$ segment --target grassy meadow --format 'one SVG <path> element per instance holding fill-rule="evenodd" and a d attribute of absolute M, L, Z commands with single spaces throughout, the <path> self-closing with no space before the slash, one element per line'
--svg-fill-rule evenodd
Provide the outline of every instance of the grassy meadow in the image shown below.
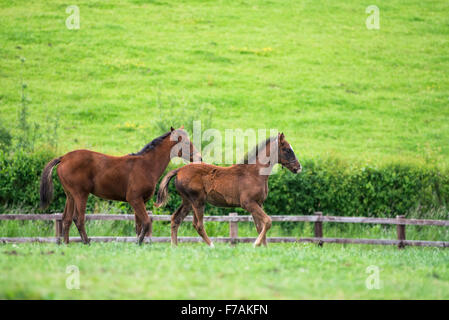
<path fill-rule="evenodd" d="M 92 243 L 89 247 L 75 242 L 68 245 L 42 244 L 5 244 L 0 246 L 0 299 L 449 299 L 449 251 L 445 248 L 430 248 L 408 247 L 402 251 L 393 246 L 346 245 L 326 244 L 321 248 L 313 244 L 269 244 L 268 248 L 254 249 L 251 244 L 239 244 L 235 246 L 217 243 L 213 250 L 204 244 L 180 243 L 176 249 L 167 244 L 155 243 L 139 246 L 134 243 Z M 348 237 L 396 239 L 396 227 L 324 224 L 324 235 L 331 237 Z M 9 237 L 28 236 L 53 236 L 54 228 L 52 222 L 9 221 L 0 224 L 0 235 Z M 134 236 L 134 227 L 132 222 L 88 221 L 87 228 L 88 236 Z M 293 236 L 302 237 L 313 236 L 313 223 L 284 224 L 274 223 L 269 236 Z M 407 226 L 407 239 L 449 240 L 448 228 Z M 205 228 L 210 236 L 229 236 L 228 223 L 207 222 Z M 154 236 L 168 236 L 170 232 L 169 222 L 155 222 L 154 227 Z M 257 236 L 253 223 L 239 223 L 239 236 Z M 183 223 L 179 231 L 179 236 L 198 236 L 190 223 Z M 67 289 L 66 282 L 71 283 L 73 268 L 79 270 L 79 289 Z M 380 282 L 372 282 L 373 269 Z M 71 236 L 78 236 L 76 228 L 72 225 Z"/>
<path fill-rule="evenodd" d="M 409 248 L 402 250 L 392 247 L 326 245 L 322 248 L 308 244 L 271 244 L 268 249 L 255 250 L 250 244 L 233 247 L 219 243 L 213 250 L 202 244 L 182 244 L 177 248 L 172 248 L 167 244 L 142 245 L 117 243 L 96 243 L 89 246 L 78 244 L 56 246 L 43 244 L 3 245 L 0 249 L 0 299 L 143 299 L 349 299 L 449 299 L 449 251 L 435 248 Z M 65 284 L 75 285 L 73 265 L 79 270 L 79 289 L 68 289 Z M 378 275 L 378 282 L 372 279 L 374 274 Z"/>
<path fill-rule="evenodd" d="M 1 123 L 13 129 L 17 116 L 22 81 L 26 83 L 31 119 L 41 124 L 59 118 L 58 149 L 60 154 L 80 147 L 118 155 L 136 151 L 161 132 L 160 121 L 165 127 L 211 116 L 211 126 L 222 131 L 227 128 L 275 128 L 283 131 L 301 158 L 333 156 L 355 161 L 376 163 L 396 161 L 411 163 L 435 163 L 445 166 L 449 161 L 449 74 L 449 3 L 445 1 L 392 1 L 380 3 L 380 30 L 368 30 L 365 24 L 367 4 L 359 1 L 163 1 L 128 0 L 119 2 L 82 0 L 75 2 L 80 10 L 80 30 L 70 30 L 65 26 L 67 2 L 61 1 L 9 1 L 0 3 L 0 77 L 1 81 L 0 98 Z"/>
<path fill-rule="evenodd" d="M 0 1 L 0 129 L 5 128 L 13 134 L 19 132 L 20 107 L 27 104 L 30 124 L 38 124 L 43 131 L 38 138 L 38 148 L 47 148 L 49 139 L 58 154 L 81 148 L 117 155 L 135 152 L 172 125 L 190 127 L 193 120 L 202 120 L 204 128 L 229 129 L 277 129 L 284 132 L 300 160 L 319 158 L 374 165 L 397 163 L 449 169 L 449 2 L 441 0 L 379 1 L 380 30 L 369 30 L 366 25 L 368 3 L 354 0 L 342 1 L 197 1 L 141 0 L 107 1 L 81 0 L 74 1 Z M 305 299 L 449 299 L 449 253 L 447 249 L 346 245 L 272 244 L 267 248 L 254 249 L 250 244 L 228 245 L 218 243 L 214 251 L 202 244 L 182 244 L 176 249 L 164 243 L 140 246 L 129 243 L 94 243 L 89 246 L 73 243 L 66 245 L 40 244 L 0 244 L 0 299 Z M 324 234 L 329 237 L 396 238 L 395 227 L 324 224 Z M 0 237 L 53 236 L 53 222 L 7 221 L 0 223 Z M 134 236 L 132 222 L 87 222 L 88 235 Z M 449 240 L 448 228 L 407 226 L 407 239 Z M 312 236 L 313 224 L 274 224 L 268 236 Z M 80 28 L 72 31 L 66 27 L 66 9 L 72 3 L 80 9 Z M 80 289 L 66 289 L 66 268 L 72 264 L 80 270 Z M 379 289 L 367 289 L 366 282 L 370 265 L 379 268 L 380 285 Z M 229 232 L 227 223 L 205 223 L 209 236 L 226 236 Z M 167 223 L 154 223 L 154 236 L 168 236 L 171 230 Z M 256 236 L 254 224 L 239 224 L 239 236 Z M 197 235 L 189 222 L 181 225 L 180 236 Z M 438 217 L 447 216 L 447 208 L 441 208 Z M 1 211 L 17 211 L 22 208 L 5 208 Z M 79 236 L 72 225 L 71 236 Z"/>

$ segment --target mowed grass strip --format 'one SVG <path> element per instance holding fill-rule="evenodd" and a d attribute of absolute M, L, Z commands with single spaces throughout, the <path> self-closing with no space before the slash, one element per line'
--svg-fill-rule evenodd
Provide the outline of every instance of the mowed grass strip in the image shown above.
<path fill-rule="evenodd" d="M 240 244 L 235 247 L 219 243 L 214 250 L 199 244 L 182 244 L 177 248 L 172 248 L 167 244 L 138 245 L 118 243 L 95 243 L 87 247 L 80 244 L 60 245 L 37 244 L 5 245 L 0 246 L 0 298 L 5 299 L 306 299 L 449 299 L 449 253 L 448 249 L 426 248 L 409 248 L 402 250 L 392 247 L 326 245 L 322 248 L 308 244 L 271 244 L 268 249 L 262 248 L 255 249 L 250 245 Z M 66 280 L 74 274 L 66 272 L 79 268 L 80 289 L 67 290 Z M 372 280 L 373 270 L 378 270 L 379 288 L 372 287 Z"/>
<path fill-rule="evenodd" d="M 197 114 L 200 107 L 214 110 L 213 126 L 223 132 L 227 128 L 276 128 L 284 132 L 300 157 L 335 156 L 361 161 L 387 162 L 398 161 L 427 163 L 431 157 L 439 164 L 449 164 L 449 110 L 448 1 L 392 1 L 380 4 L 380 30 L 368 30 L 365 25 L 367 5 L 354 0 L 338 3 L 330 1 L 313 2 L 307 1 L 147 1 L 129 0 L 118 3 L 80 0 L 76 3 L 80 10 L 81 29 L 72 31 L 65 27 L 67 2 L 61 1 L 5 2 L 0 5 L 0 75 L 1 79 L 0 108 L 2 123 L 10 125 L 16 120 L 22 79 L 28 85 L 27 92 L 32 120 L 43 123 L 48 116 L 59 116 L 60 153 L 83 147 L 114 154 L 124 154 L 138 150 L 159 132 L 154 122 L 161 119 L 160 110 L 169 110 L 169 114 L 182 120 L 202 116 Z M 26 57 L 25 65 L 21 66 L 20 57 Z"/>

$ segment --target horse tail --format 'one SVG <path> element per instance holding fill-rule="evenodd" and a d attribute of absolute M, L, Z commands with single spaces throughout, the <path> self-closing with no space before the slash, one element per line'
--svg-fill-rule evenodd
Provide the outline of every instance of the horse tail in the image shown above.
<path fill-rule="evenodd" d="M 50 203 L 53 195 L 53 188 L 52 173 L 53 167 L 60 163 L 62 157 L 60 157 L 52 160 L 46 165 L 42 173 L 40 185 L 40 205 L 41 209 L 46 209 Z"/>
<path fill-rule="evenodd" d="M 168 199 L 168 185 L 172 178 L 176 176 L 179 170 L 180 169 L 176 169 L 169 172 L 163 179 L 160 184 L 159 189 L 157 196 L 157 202 L 153 205 L 156 207 L 160 207 L 165 205 Z"/>

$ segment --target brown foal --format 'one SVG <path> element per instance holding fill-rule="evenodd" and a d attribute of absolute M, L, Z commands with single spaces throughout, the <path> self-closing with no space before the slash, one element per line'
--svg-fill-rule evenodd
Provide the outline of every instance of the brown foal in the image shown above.
<path fill-rule="evenodd" d="M 200 161 L 201 157 L 188 138 L 186 132 L 181 128 L 176 130 L 171 127 L 171 131 L 153 140 L 137 153 L 119 157 L 111 156 L 87 150 L 75 150 L 51 161 L 47 164 L 42 173 L 40 190 L 41 208 L 48 207 L 53 193 L 52 172 L 54 166 L 58 165 L 57 173 L 67 197 L 62 220 L 64 241 L 69 244 L 69 230 L 73 219 L 84 244 L 90 243 L 85 230 L 85 212 L 88 195 L 93 194 L 104 199 L 128 202 L 133 208 L 135 213 L 136 231 L 138 238 L 138 243 L 141 244 L 145 236 L 150 236 L 151 222 L 147 213 L 145 204 L 153 196 L 156 184 L 169 163 L 172 157 L 181 157 L 192 162 L 196 159 Z"/>
<path fill-rule="evenodd" d="M 182 205 L 173 213 L 171 221 L 171 237 L 172 245 L 177 245 L 177 231 L 183 220 L 193 208 L 194 213 L 193 224 L 198 233 L 209 246 L 214 247 L 204 228 L 203 219 L 204 208 L 206 202 L 219 207 L 242 207 L 252 215 L 259 235 L 253 246 L 259 246 L 262 242 L 266 247 L 266 234 L 271 226 L 271 218 L 261 209 L 268 194 L 268 178 L 275 163 L 279 163 L 294 173 L 300 172 L 302 168 L 296 157 L 292 148 L 285 138 L 283 132 L 276 137 L 268 139 L 262 143 L 245 159 L 244 163 L 233 165 L 229 167 L 221 167 L 202 163 L 198 164 L 190 164 L 168 173 L 161 182 L 155 206 L 160 207 L 166 203 L 168 194 L 168 185 L 171 179 L 176 176 L 175 183 L 176 188 L 182 199 Z M 263 160 L 267 157 L 271 159 L 271 152 L 275 152 L 274 162 Z"/>

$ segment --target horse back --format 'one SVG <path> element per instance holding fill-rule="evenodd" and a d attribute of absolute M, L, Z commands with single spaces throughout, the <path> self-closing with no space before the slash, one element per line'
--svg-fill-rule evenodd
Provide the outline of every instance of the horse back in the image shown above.
<path fill-rule="evenodd" d="M 189 198 L 201 197 L 213 205 L 221 207 L 240 207 L 242 199 L 247 198 L 255 199 L 259 203 L 263 203 L 267 195 L 266 181 L 260 178 L 258 171 L 250 165 L 235 165 L 228 167 L 222 167 L 206 164 L 190 164 L 181 168 L 177 174 L 176 187 L 180 193 L 182 193 Z"/>
<path fill-rule="evenodd" d="M 134 162 L 128 157 L 118 157 L 106 155 L 101 153 L 87 150 L 75 150 L 63 156 L 58 167 L 58 175 L 65 189 L 71 192 L 82 192 L 91 193 L 104 198 L 114 200 L 125 200 L 129 177 Z"/>

